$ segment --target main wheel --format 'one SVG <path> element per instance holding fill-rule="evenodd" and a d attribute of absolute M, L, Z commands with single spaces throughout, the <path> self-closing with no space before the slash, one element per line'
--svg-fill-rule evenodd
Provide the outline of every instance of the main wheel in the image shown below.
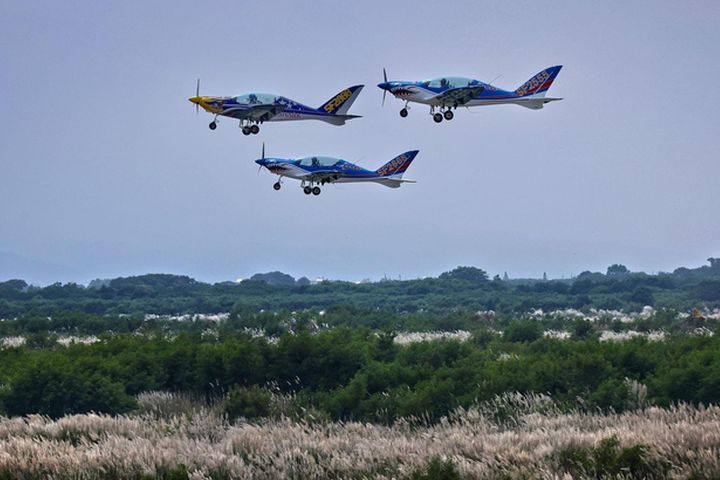
<path fill-rule="evenodd" d="M 260 129 L 258 125 L 252 125 L 250 128 L 251 133 L 254 134 L 258 134 Z"/>
<path fill-rule="evenodd" d="M 303 188 L 303 192 L 307 195 L 310 195 L 312 192 L 312 188 L 310 186 L 306 186 Z"/>
<path fill-rule="evenodd" d="M 273 184 L 273 189 L 277 191 L 281 189 L 281 183 L 279 182 L 277 182 Z"/>
<path fill-rule="evenodd" d="M 320 194 L 321 192 L 321 191 L 320 187 L 316 186 L 312 188 L 312 194 L 316 196 Z"/>
<path fill-rule="evenodd" d="M 217 127 L 217 123 L 214 121 L 213 121 L 209 124 L 209 127 L 211 130 L 215 130 Z"/>
<path fill-rule="evenodd" d="M 400 116 L 404 118 L 408 116 L 408 110 L 406 108 L 402 108 L 400 112 Z"/>
<path fill-rule="evenodd" d="M 243 127 L 242 128 L 242 133 L 245 135 L 250 135 L 251 133 L 251 129 L 249 128 L 251 127 L 245 126 Z"/>
<path fill-rule="evenodd" d="M 443 115 L 439 113 L 435 113 L 433 116 L 433 120 L 437 123 L 441 123 L 443 119 Z"/>
<path fill-rule="evenodd" d="M 454 116 L 454 113 L 450 110 L 446 110 L 444 113 L 444 118 L 449 121 L 450 120 L 452 120 Z"/>

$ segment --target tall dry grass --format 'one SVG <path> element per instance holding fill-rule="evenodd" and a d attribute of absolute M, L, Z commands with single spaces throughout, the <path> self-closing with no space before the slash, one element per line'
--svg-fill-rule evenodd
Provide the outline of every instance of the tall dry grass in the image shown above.
<path fill-rule="evenodd" d="M 53 420 L 44 417 L 0 418 L 0 478 L 72 480 L 116 478 L 120 479 L 165 478 L 172 472 L 187 472 L 192 479 L 225 478 L 277 479 L 282 478 L 404 478 L 436 457 L 451 461 L 463 478 L 481 479 L 512 478 L 597 478 L 592 465 L 584 470 L 568 469 L 568 459 L 615 436 L 622 447 L 643 446 L 644 476 L 659 478 L 720 478 L 720 408 L 680 405 L 669 409 L 651 408 L 623 414 L 561 413 L 549 398 L 542 396 L 507 395 L 469 410 L 461 410 L 433 426 L 408 419 L 389 426 L 355 422 L 304 422 L 282 418 L 255 423 L 229 422 L 210 408 L 169 394 L 155 394 L 139 399 L 144 412 L 129 416 L 75 415 Z M 634 474 L 626 468 L 619 476 Z"/>

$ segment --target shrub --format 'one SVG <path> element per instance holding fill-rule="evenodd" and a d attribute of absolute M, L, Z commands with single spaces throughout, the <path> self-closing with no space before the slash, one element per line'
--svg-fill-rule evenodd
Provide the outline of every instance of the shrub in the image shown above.
<path fill-rule="evenodd" d="M 408 478 L 411 480 L 458 480 L 461 478 L 454 465 L 451 460 L 444 461 L 437 457 L 433 457 L 425 466 L 418 468 L 412 472 Z"/>
<path fill-rule="evenodd" d="M 235 384 L 230 390 L 223 402 L 222 409 L 223 413 L 227 414 L 228 418 L 232 420 L 239 418 L 254 419 L 267 417 L 270 413 L 271 393 L 267 390 L 256 386 L 250 387 L 240 387 Z"/>

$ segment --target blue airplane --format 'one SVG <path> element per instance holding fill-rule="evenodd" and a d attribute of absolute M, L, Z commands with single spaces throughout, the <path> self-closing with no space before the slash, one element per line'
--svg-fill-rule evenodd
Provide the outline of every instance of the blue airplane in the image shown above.
<path fill-rule="evenodd" d="M 402 179 L 403 175 L 418 153 L 418 150 L 408 151 L 396 157 L 375 171 L 368 170 L 342 159 L 326 156 L 310 156 L 297 159 L 265 158 L 265 147 L 263 143 L 262 158 L 255 160 L 258 165 L 279 176 L 278 180 L 272 187 L 280 191 L 283 177 L 300 180 L 302 189 L 306 195 L 318 195 L 322 192 L 319 186 L 328 183 L 346 183 L 373 182 L 392 188 L 398 188 L 403 183 L 415 183 L 414 181 Z"/>
<path fill-rule="evenodd" d="M 513 104 L 536 110 L 542 108 L 547 103 L 563 99 L 544 96 L 563 67 L 559 65 L 548 68 L 538 73 L 514 91 L 508 91 L 500 89 L 490 84 L 474 79 L 462 77 L 440 77 L 433 79 L 419 82 L 407 81 L 387 81 L 387 70 L 383 69 L 384 82 L 377 85 L 383 90 L 383 106 L 387 92 L 404 101 L 405 105 L 400 112 L 401 117 L 408 117 L 408 102 L 422 103 L 430 106 L 430 113 L 436 123 L 440 123 L 443 119 L 452 120 L 454 116 L 453 110 L 459 107 L 471 107 L 484 105 Z M 439 112 L 434 111 L 439 108 Z"/>
<path fill-rule="evenodd" d="M 319 120 L 335 125 L 343 125 L 348 120 L 360 117 L 356 115 L 350 115 L 346 113 L 362 89 L 363 85 L 352 86 L 340 92 L 319 107 L 315 108 L 310 107 L 283 96 L 265 93 L 248 93 L 243 95 L 227 97 L 203 96 L 199 94 L 201 80 L 197 80 L 196 95 L 187 99 L 194 104 L 198 112 L 200 107 L 214 115 L 214 119 L 209 125 L 210 130 L 216 130 L 219 116 L 234 118 L 238 121 L 244 135 L 256 134 L 260 131 L 259 124 L 270 121 Z"/>

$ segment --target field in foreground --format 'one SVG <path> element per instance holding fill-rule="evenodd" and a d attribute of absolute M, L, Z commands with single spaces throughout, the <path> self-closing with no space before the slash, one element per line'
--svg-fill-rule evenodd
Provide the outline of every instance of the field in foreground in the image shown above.
<path fill-rule="evenodd" d="M 54 420 L 39 416 L 0 418 L 0 479 L 105 479 L 181 478 L 202 479 L 255 478 L 259 479 L 396 478 L 516 478 L 720 478 L 720 407 L 693 407 L 682 405 L 667 409 L 653 408 L 620 414 L 559 413 L 549 398 L 541 396 L 508 395 L 466 411 L 462 410 L 433 425 L 404 420 L 390 426 L 351 422 L 300 422 L 283 419 L 249 423 L 242 421 L 232 423 L 203 407 L 181 414 L 165 414 L 162 408 L 145 409 L 145 413 L 131 416 L 73 415 Z"/>

